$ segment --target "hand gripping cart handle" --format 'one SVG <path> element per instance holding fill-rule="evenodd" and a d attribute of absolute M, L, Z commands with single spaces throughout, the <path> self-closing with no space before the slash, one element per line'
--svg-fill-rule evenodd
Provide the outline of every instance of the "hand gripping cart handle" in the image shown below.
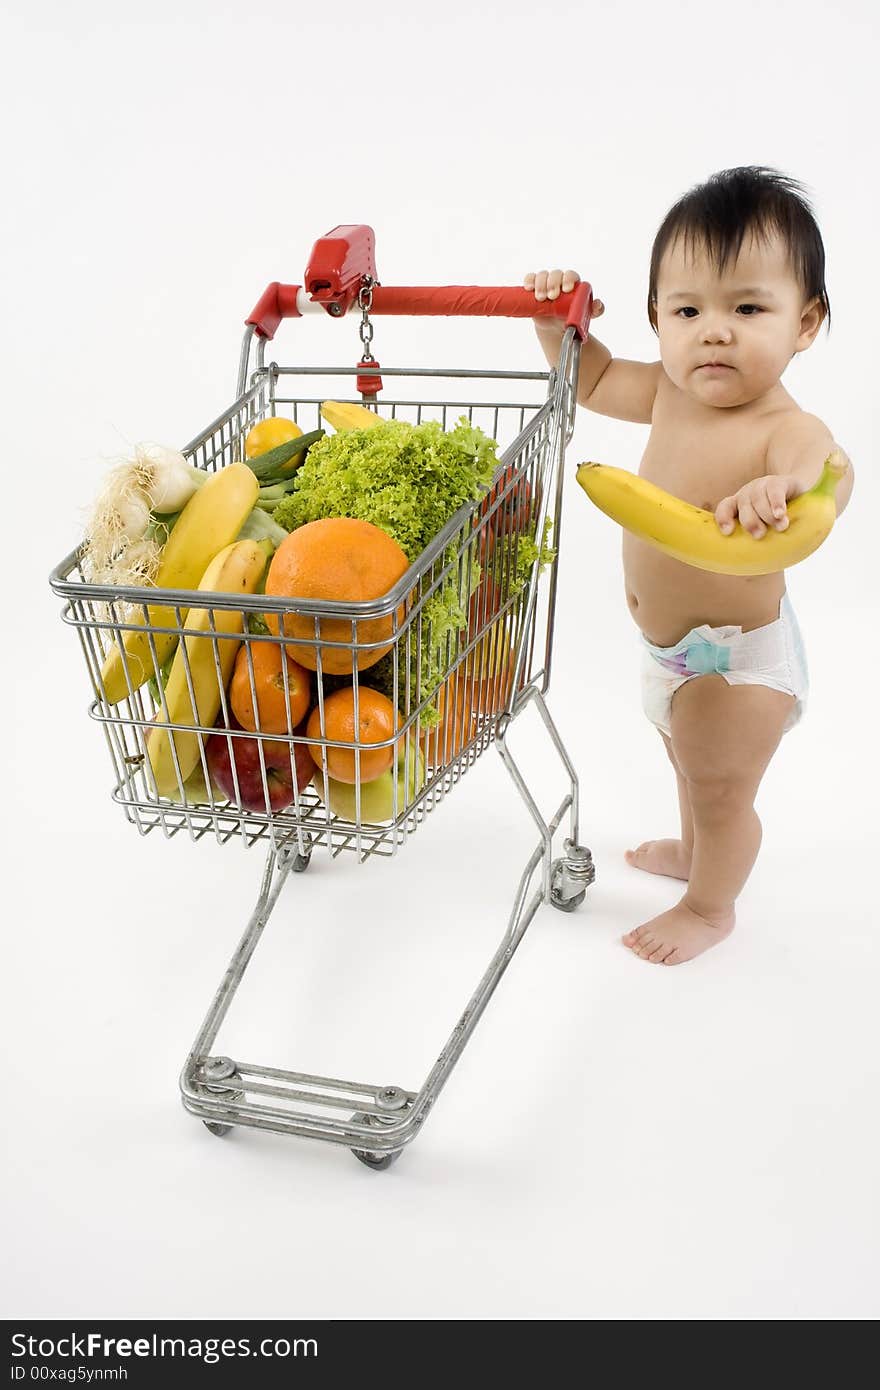
<path fill-rule="evenodd" d="M 65 600 L 63 619 L 77 630 L 95 696 L 89 713 L 103 728 L 117 780 L 112 794 L 139 830 L 269 844 L 258 901 L 181 1073 L 182 1104 L 218 1136 L 236 1125 L 310 1137 L 348 1147 L 368 1167 L 385 1169 L 418 1133 L 539 906 L 546 902 L 571 912 L 595 877 L 590 851 L 578 843 L 578 779 L 544 701 L 550 678 L 564 451 L 573 430 L 580 343 L 588 334 L 593 296 L 588 283 L 541 305 L 522 288 L 461 286 L 389 288 L 377 283 L 372 229 L 345 225 L 317 241 L 301 286 L 271 283 L 247 319 L 235 401 L 183 450 L 193 464 L 213 473 L 241 457 L 244 440 L 253 425 L 278 414 L 312 430 L 320 424 L 323 394 L 309 395 L 314 377 L 343 379 L 333 397 L 352 405 L 351 377 L 361 402 L 385 418 L 440 422 L 445 431 L 461 416 L 506 443 L 487 495 L 462 507 L 382 599 L 347 604 L 186 590 L 155 590 L 102 585 L 84 573 L 82 550 L 72 551 L 50 576 L 53 589 Z M 539 842 L 522 871 L 505 934 L 421 1088 L 358 1083 L 242 1062 L 214 1047 L 220 1028 L 289 872 L 305 872 L 315 846 L 367 856 L 395 854 L 493 742 L 539 831 Z M 372 351 L 374 315 L 556 316 L 565 326 L 555 372 L 381 368 Z M 289 643 L 307 644 L 307 637 L 287 637 L 292 611 L 311 636 L 316 689 L 307 737 L 287 704 L 287 728 L 248 736 L 231 716 L 222 674 L 233 638 L 254 693 L 254 656 L 273 639 L 265 624 L 274 617 Z M 360 698 L 385 662 L 396 713 L 388 747 L 405 751 L 386 806 L 360 772 L 363 741 L 341 742 L 327 726 L 327 701 L 341 681 L 353 692 L 356 728 Z M 359 313 L 362 356 L 352 368 L 266 365 L 265 349 L 283 318 Z M 570 788 L 549 821 L 544 818 L 507 743 L 510 726 L 533 703 L 565 769 Z M 453 593 L 463 618 L 457 634 L 432 647 L 431 602 Z M 163 685 L 169 650 L 182 657 L 190 713 L 172 715 Z M 218 674 L 220 715 L 203 721 L 196 688 L 206 649 Z M 172 729 L 170 781 L 163 784 L 150 753 L 157 719 Z M 220 795 L 207 752 L 217 740 L 228 747 L 235 795 Z M 328 776 L 330 755 L 342 747 L 358 768 L 342 802 Z M 268 775 L 271 749 L 289 769 L 288 803 L 274 804 Z M 245 789 L 238 749 L 257 747 L 257 790 Z M 456 399 L 425 399 L 426 382 L 454 382 Z M 552 859 L 552 838 L 568 816 L 563 857 Z M 303 753 L 317 768 L 304 787 L 295 772 Z M 195 770 L 185 776 L 183 749 L 194 750 Z M 426 650 L 434 659 L 429 682 L 423 677 Z M 497 384 L 520 399 L 497 401 Z"/>

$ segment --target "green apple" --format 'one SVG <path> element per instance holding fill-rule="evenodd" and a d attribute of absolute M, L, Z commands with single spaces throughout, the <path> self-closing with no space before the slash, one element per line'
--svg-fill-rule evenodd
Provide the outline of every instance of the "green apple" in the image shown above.
<path fill-rule="evenodd" d="M 407 759 L 403 749 L 399 751 L 395 766 L 371 781 L 361 785 L 360 798 L 361 822 L 378 823 L 393 820 L 395 812 L 395 782 L 397 789 L 396 811 L 398 815 L 410 804 L 425 781 L 425 763 L 422 755 L 411 742 Z M 356 822 L 356 786 L 328 778 L 328 805 L 334 814 L 348 821 Z M 319 792 L 323 797 L 324 775 L 318 770 L 313 780 Z"/>
<path fill-rule="evenodd" d="M 183 787 L 185 798 L 181 797 L 178 788 L 170 795 L 170 799 L 181 804 L 199 805 L 204 804 L 211 805 L 212 798 L 215 805 L 225 803 L 228 799 L 225 793 L 217 787 L 212 778 L 210 782 L 210 790 L 205 778 L 201 760 L 185 782 Z"/>

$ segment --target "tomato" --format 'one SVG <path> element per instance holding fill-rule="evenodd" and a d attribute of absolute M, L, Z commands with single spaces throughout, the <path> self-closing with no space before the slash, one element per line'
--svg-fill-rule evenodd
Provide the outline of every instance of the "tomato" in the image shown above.
<path fill-rule="evenodd" d="M 497 616 L 502 605 L 502 589 L 489 570 L 484 569 L 479 584 L 470 599 L 468 607 L 468 631 L 470 636 L 474 636 Z"/>
<path fill-rule="evenodd" d="M 517 470 L 513 465 L 509 465 L 502 476 L 485 497 L 481 505 L 481 516 L 488 517 L 487 529 L 497 536 L 527 529 L 530 520 L 531 506 L 531 485 L 525 476 L 517 476 Z"/>

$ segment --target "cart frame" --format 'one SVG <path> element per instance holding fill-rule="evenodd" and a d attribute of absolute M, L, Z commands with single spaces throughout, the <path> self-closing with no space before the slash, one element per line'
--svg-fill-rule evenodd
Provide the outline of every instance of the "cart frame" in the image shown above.
<path fill-rule="evenodd" d="M 235 403 L 187 446 L 184 452 L 196 465 L 213 469 L 227 461 L 246 424 L 275 413 L 279 402 L 316 410 L 321 400 L 289 399 L 278 391 L 285 378 L 357 374 L 362 400 L 375 402 L 380 377 L 447 378 L 470 384 L 476 380 L 543 381 L 548 389 L 541 405 L 396 400 L 382 404 L 393 416 L 439 408 L 445 429 L 449 412 L 460 406 L 472 421 L 478 410 L 520 410 L 520 432 L 503 453 L 492 494 L 495 506 L 512 510 L 511 494 L 531 466 L 538 506 L 530 522 L 539 538 L 550 519 L 555 550 L 549 572 L 543 661 L 532 671 L 541 565 L 536 561 L 523 592 L 510 594 L 505 618 L 515 632 L 513 674 L 502 707 L 482 710 L 469 743 L 441 762 L 423 788 L 395 794 L 393 823 L 380 829 L 362 822 L 359 784 L 353 822 L 318 815 L 298 794 L 288 816 L 272 816 L 267 800 L 265 816 L 214 804 L 171 808 L 143 780 L 143 741 L 151 721 L 134 692 L 122 717 L 109 709 L 100 689 L 99 658 L 108 641 L 129 629 L 139 609 L 153 637 L 168 630 L 151 625 L 143 589 L 107 588 L 85 582 L 75 550 L 51 573 L 52 588 L 66 600 L 64 619 L 77 629 L 96 696 L 90 712 L 103 728 L 119 779 L 114 794 L 143 834 L 161 824 L 166 836 L 186 827 L 196 840 L 212 829 L 221 841 L 237 833 L 247 845 L 266 838 L 270 844 L 256 904 L 183 1067 L 179 1081 L 183 1106 L 219 1136 L 236 1125 L 310 1137 L 348 1147 L 367 1167 L 386 1169 L 420 1130 L 539 907 L 545 902 L 569 912 L 580 904 L 595 875 L 591 852 L 579 843 L 579 780 L 544 700 L 550 678 L 561 521 L 564 452 L 573 430 L 580 344 L 590 312 L 589 286 L 571 310 L 556 370 L 550 373 L 380 368 L 369 353 L 370 276 L 362 274 L 359 298 L 364 356 L 358 368 L 287 368 L 265 363 L 265 343 L 275 328 L 257 310 L 249 321 L 242 346 Z M 522 871 L 506 928 L 484 973 L 420 1089 L 414 1091 L 395 1084 L 370 1085 L 242 1062 L 214 1051 L 220 1028 L 290 872 L 305 872 L 315 845 L 323 842 L 333 854 L 353 848 L 361 859 L 374 852 L 394 852 L 472 764 L 493 742 L 540 835 Z M 351 650 L 359 651 L 357 623 L 391 614 L 395 647 L 420 629 L 412 610 L 401 625 L 396 616 L 428 576 L 434 588 L 449 573 L 448 549 L 461 536 L 459 582 L 470 559 L 479 503 L 473 503 L 451 519 L 418 560 L 383 599 L 359 604 L 297 603 L 297 610 L 314 616 L 316 643 L 328 614 L 343 608 L 352 625 Z M 509 746 L 509 728 L 530 705 L 536 709 L 567 776 L 569 788 L 549 820 L 545 819 Z M 282 600 L 211 594 L 211 610 L 285 611 Z M 202 593 L 163 590 L 163 600 L 176 614 L 175 634 L 187 638 L 186 613 L 206 599 Z M 425 702 L 416 700 L 396 734 L 418 740 Z M 505 291 L 507 309 L 466 311 L 527 313 L 535 307 L 530 294 L 509 307 L 514 291 Z M 567 816 L 568 828 L 561 857 L 553 859 L 553 838 Z M 296 315 L 309 308 L 297 286 L 286 311 Z M 496 618 L 485 615 L 474 642 L 484 641 Z M 326 782 L 326 729 L 321 729 Z M 456 664 L 468 661 L 468 651 L 454 656 Z M 208 734 L 196 724 L 176 727 Z M 258 342 L 253 369 L 250 361 L 254 338 Z"/>

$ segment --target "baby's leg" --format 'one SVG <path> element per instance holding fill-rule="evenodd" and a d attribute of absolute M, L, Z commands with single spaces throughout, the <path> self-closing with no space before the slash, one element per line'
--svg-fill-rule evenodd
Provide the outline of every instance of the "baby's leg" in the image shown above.
<path fill-rule="evenodd" d="M 657 840 L 645 842 L 636 849 L 625 851 L 625 859 L 631 866 L 656 874 L 687 880 L 690 874 L 694 836 L 693 817 L 688 790 L 687 782 L 678 764 L 670 738 L 658 729 L 676 776 L 680 812 L 681 838 Z"/>
<path fill-rule="evenodd" d="M 623 942 L 638 954 L 657 963 L 677 964 L 698 954 L 730 933 L 735 921 L 734 904 L 753 867 L 761 841 L 761 828 L 753 803 L 762 776 L 780 740 L 794 697 L 764 686 L 730 685 L 719 675 L 691 679 L 674 693 L 671 726 L 673 752 L 686 782 L 694 829 L 693 856 L 688 889 L 678 906 L 624 936 Z"/>

